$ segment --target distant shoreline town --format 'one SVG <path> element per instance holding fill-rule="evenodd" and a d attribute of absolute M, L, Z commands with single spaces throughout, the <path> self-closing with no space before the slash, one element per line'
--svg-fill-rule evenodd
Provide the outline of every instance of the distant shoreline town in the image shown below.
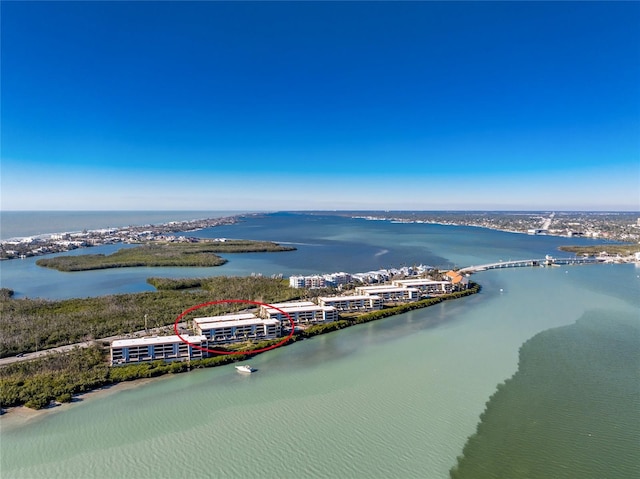
<path fill-rule="evenodd" d="M 548 235 L 568 237 L 582 237 L 631 243 L 640 243 L 640 219 L 637 212 L 564 212 L 552 213 L 530 212 L 439 212 L 326 211 L 310 211 L 304 213 L 342 216 L 373 221 L 387 221 L 399 223 L 417 223 L 480 227 L 499 231 L 537 235 Z M 36 235 L 0 241 L 0 260 L 15 259 L 69 251 L 80 248 L 123 243 L 135 244 L 156 241 L 199 241 L 194 237 L 176 236 L 175 233 L 191 232 L 222 225 L 235 224 L 244 218 L 260 215 L 264 213 L 248 213 L 225 217 L 175 221 L 154 225 L 131 226 Z"/>
<path fill-rule="evenodd" d="M 65 252 L 77 249 L 112 244 L 136 244 L 153 241 L 197 241 L 197 238 L 187 237 L 183 235 L 177 236 L 172 233 L 179 233 L 192 232 L 217 226 L 235 224 L 242 218 L 252 216 L 252 213 L 232 216 L 181 221 L 174 221 L 157 225 L 146 224 L 146 225 L 67 232 L 37 235 L 0 241 L 0 259 L 4 260 L 29 257 L 55 253 Z"/>
<path fill-rule="evenodd" d="M 569 237 L 583 237 L 608 241 L 616 241 L 634 243 L 640 242 L 640 212 L 561 212 L 557 213 L 525 212 L 374 212 L 364 215 L 360 212 L 349 213 L 349 217 L 375 221 L 388 221 L 398 223 L 414 223 L 437 224 L 449 226 L 465 226 L 478 227 L 512 233 Z"/>

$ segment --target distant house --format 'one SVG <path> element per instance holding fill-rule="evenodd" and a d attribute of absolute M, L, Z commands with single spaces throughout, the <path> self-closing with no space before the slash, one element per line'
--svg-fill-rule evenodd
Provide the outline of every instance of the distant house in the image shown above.
<path fill-rule="evenodd" d="M 443 274 L 444 277 L 451 281 L 454 289 L 459 290 L 468 288 L 469 283 L 468 278 L 460 274 L 459 272 L 451 270 Z"/>

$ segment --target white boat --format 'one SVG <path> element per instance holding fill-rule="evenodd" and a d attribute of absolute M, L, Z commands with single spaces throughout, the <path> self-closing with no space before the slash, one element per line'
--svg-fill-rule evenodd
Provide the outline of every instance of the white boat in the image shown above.
<path fill-rule="evenodd" d="M 256 369 L 251 367 L 250 365 L 239 365 L 234 367 L 240 372 L 247 373 L 251 373 L 256 371 Z"/>

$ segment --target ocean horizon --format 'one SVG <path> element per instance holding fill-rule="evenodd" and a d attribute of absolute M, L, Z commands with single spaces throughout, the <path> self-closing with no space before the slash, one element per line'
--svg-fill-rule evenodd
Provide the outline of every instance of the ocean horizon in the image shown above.
<path fill-rule="evenodd" d="M 68 233 L 110 228 L 121 228 L 129 226 L 140 226 L 150 224 L 162 224 L 174 221 L 184 221 L 231 216 L 252 213 L 254 211 L 240 210 L 97 210 L 57 210 L 53 211 L 39 210 L 20 211 L 16 210 L 0 211 L 0 241 L 60 233 Z"/>

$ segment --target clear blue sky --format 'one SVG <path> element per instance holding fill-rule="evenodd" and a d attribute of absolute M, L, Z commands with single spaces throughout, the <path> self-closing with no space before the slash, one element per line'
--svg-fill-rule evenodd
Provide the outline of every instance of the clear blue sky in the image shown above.
<path fill-rule="evenodd" d="M 2 209 L 261 209 L 640 209 L 640 2 L 500 2 L 374 2 L 256 2 L 1 2 L 1 137 Z"/>

